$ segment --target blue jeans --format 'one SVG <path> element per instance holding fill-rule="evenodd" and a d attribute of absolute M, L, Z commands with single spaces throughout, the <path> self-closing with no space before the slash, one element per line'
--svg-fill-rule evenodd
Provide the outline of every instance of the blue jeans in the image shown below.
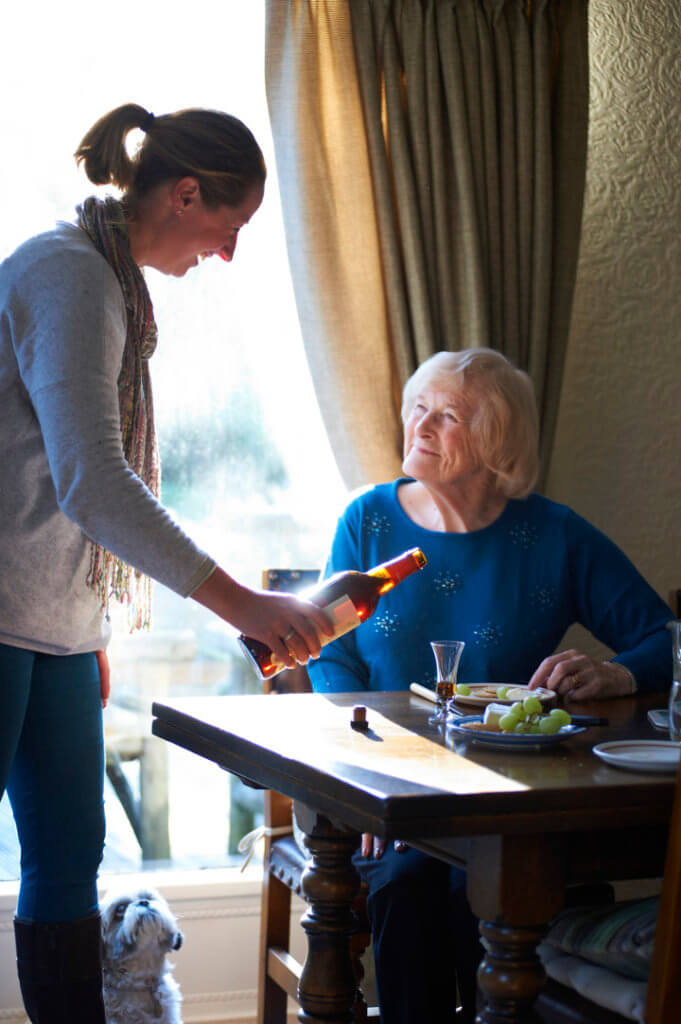
<path fill-rule="evenodd" d="M 28 921 L 55 922 L 75 920 L 97 912 L 97 873 L 103 850 L 105 827 L 103 796 L 104 750 L 98 667 L 94 653 L 62 656 L 48 655 L 0 644 L 0 797 L 7 787 L 21 846 L 21 880 L 17 916 Z"/>
<path fill-rule="evenodd" d="M 478 935 L 478 924 L 466 899 L 466 876 L 464 871 L 412 848 L 398 854 L 389 840 L 382 858 L 376 860 L 354 855 L 355 866 L 368 885 L 367 912 L 371 926 L 376 977 L 382 1024 L 414 1024 L 418 1022 L 441 1024 L 455 1020 L 456 992 L 455 981 L 459 987 L 463 1005 L 462 1024 L 472 1024 L 475 1016 L 476 973 L 483 951 Z"/>

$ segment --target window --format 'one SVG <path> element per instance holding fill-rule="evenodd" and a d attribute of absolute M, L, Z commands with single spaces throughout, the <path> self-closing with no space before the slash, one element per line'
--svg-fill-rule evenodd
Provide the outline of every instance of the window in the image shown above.
<path fill-rule="evenodd" d="M 269 174 L 264 205 L 241 234 L 233 264 L 210 259 L 179 281 L 147 272 L 161 337 L 151 367 L 163 465 L 163 498 L 190 535 L 241 581 L 259 587 L 262 567 L 277 565 L 312 567 L 321 565 L 344 492 L 324 432 L 300 338 L 288 270 L 264 88 L 264 3 L 224 0 L 191 19 L 174 17 L 173 10 L 121 0 L 114 12 L 77 0 L 41 11 L 39 36 L 31 7 L 16 5 L 4 14 L 5 55 L 0 73 L 5 98 L 0 120 L 6 158 L 0 168 L 4 196 L 0 256 L 59 219 L 73 219 L 73 207 L 93 190 L 71 157 L 82 135 L 99 116 L 123 102 L 136 101 L 158 114 L 190 106 L 220 107 L 244 119 L 264 149 Z M 103 871 L 138 870 L 142 865 L 141 837 L 148 866 L 162 860 L 186 868 L 229 864 L 237 840 L 258 813 L 259 795 L 195 757 L 149 736 L 150 700 L 261 689 L 236 647 L 234 631 L 199 606 L 154 587 L 154 624 L 149 634 L 127 634 L 124 610 L 116 610 L 112 648 L 112 700 L 106 715 L 109 774 L 106 796 L 108 835 Z M 0 805 L 0 878 L 17 877 L 19 864 L 6 798 Z M 134 806 L 142 798 L 142 837 L 133 832 Z"/>

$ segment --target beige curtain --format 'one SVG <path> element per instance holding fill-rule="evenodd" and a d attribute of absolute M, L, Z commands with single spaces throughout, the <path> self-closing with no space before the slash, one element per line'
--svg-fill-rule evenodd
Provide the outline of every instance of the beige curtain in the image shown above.
<path fill-rule="evenodd" d="M 266 80 L 290 261 L 303 336 L 322 411 L 341 470 L 349 487 L 390 478 L 399 472 L 401 427 L 398 413 L 401 388 L 417 364 L 437 350 L 486 345 L 501 350 L 532 375 L 540 405 L 543 466 L 548 465 L 559 397 L 579 242 L 586 153 L 588 87 L 587 0 L 267 0 Z"/>

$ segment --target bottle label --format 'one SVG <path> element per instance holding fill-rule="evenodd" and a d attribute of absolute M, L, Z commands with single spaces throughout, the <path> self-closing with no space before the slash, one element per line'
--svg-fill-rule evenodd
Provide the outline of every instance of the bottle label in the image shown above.
<path fill-rule="evenodd" d="M 344 596 L 321 608 L 327 614 L 334 624 L 334 635 L 333 639 L 336 639 L 358 626 L 362 622 L 351 599 L 346 594 Z"/>
<path fill-rule="evenodd" d="M 352 600 L 345 595 L 332 602 L 321 607 L 331 620 L 334 627 L 334 636 L 324 640 L 324 644 L 332 642 L 362 623 Z M 272 664 L 278 669 L 283 668 L 284 664 L 276 656 L 272 656 Z"/>

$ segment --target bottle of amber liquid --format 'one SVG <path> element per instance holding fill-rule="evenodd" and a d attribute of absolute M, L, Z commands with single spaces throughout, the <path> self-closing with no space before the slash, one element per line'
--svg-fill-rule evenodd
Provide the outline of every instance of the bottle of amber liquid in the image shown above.
<path fill-rule="evenodd" d="M 426 557 L 419 548 L 414 548 L 393 559 L 365 572 L 351 570 L 338 573 L 300 595 L 320 606 L 335 625 L 334 635 L 322 641 L 326 644 L 350 631 L 370 617 L 374 612 L 381 596 L 426 565 Z M 242 635 L 238 638 L 241 648 L 262 678 L 267 679 L 282 671 L 286 666 L 275 656 L 267 645 L 255 639 Z"/>

